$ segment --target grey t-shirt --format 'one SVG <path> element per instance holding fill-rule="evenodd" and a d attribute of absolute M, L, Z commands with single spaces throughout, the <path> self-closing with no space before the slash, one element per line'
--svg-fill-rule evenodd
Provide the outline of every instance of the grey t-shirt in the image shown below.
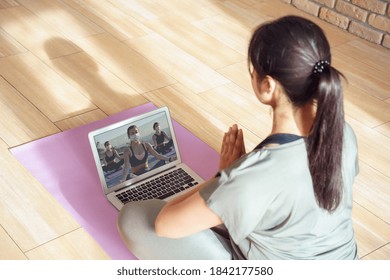
<path fill-rule="evenodd" d="M 213 179 L 200 192 L 208 207 L 222 219 L 230 235 L 235 252 L 234 258 L 255 259 L 354 259 L 358 257 L 351 216 L 352 206 L 352 187 L 354 179 L 358 172 L 358 159 L 356 137 L 351 127 L 346 124 L 344 131 L 343 170 L 344 192 L 342 201 L 337 210 L 331 213 L 319 207 L 315 197 L 308 163 L 305 140 L 301 139 L 285 144 L 256 150 L 242 157 L 230 167 L 222 171 L 220 176 Z"/>

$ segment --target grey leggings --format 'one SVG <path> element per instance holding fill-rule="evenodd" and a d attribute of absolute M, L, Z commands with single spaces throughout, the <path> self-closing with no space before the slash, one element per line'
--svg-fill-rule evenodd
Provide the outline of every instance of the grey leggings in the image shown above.
<path fill-rule="evenodd" d="M 166 202 L 159 200 L 149 200 L 136 202 L 126 204 L 121 210 L 118 219 L 118 229 L 127 247 L 137 258 L 146 260 L 181 259 L 185 260 L 194 259 L 206 259 L 223 260 L 232 258 L 232 249 L 229 241 L 221 235 L 210 229 L 200 232 L 184 238 L 174 239 L 158 237 L 155 233 L 154 226 L 154 222 L 157 215 Z"/>

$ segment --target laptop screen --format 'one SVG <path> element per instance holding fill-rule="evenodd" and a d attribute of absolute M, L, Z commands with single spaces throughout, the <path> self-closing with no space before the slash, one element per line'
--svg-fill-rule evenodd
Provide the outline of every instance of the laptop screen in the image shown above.
<path fill-rule="evenodd" d="M 180 159 L 176 141 L 168 109 L 165 107 L 97 130 L 90 133 L 89 137 L 100 179 L 107 193 L 108 189 L 116 189 L 126 186 L 169 168 L 176 164 Z"/>

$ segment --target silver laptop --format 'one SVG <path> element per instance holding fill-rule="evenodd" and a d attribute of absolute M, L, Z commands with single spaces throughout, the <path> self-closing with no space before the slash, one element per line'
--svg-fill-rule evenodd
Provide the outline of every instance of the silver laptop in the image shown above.
<path fill-rule="evenodd" d="M 189 190 L 204 180 L 181 161 L 180 153 L 168 108 L 164 107 L 90 132 L 88 136 L 100 180 L 104 193 L 109 201 L 119 210 L 126 202 L 151 199 L 169 200 L 178 195 Z M 138 131 L 138 140 L 134 143 L 128 136 Z"/>

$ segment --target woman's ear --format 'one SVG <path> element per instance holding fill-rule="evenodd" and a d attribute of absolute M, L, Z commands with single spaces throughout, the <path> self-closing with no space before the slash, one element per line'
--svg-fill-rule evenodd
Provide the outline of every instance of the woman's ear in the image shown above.
<path fill-rule="evenodd" d="M 257 74 L 254 72 L 252 79 L 252 85 L 256 95 L 259 100 L 264 104 L 268 105 L 272 105 L 276 99 L 277 97 L 277 90 L 276 92 L 277 82 L 272 77 L 268 75 L 259 81 Z"/>
<path fill-rule="evenodd" d="M 276 81 L 270 76 L 268 75 L 262 80 L 261 85 L 261 92 L 267 94 L 273 94 L 275 92 L 276 86 Z"/>

